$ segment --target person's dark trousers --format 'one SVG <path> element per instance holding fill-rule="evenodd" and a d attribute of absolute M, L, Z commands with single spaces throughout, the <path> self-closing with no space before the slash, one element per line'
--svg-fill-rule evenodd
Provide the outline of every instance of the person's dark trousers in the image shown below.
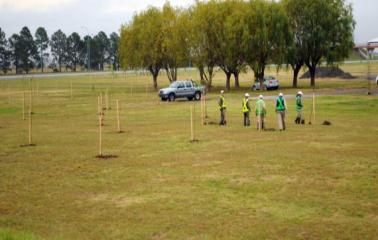
<path fill-rule="evenodd" d="M 221 115 L 221 119 L 219 124 L 222 125 L 226 125 L 226 116 L 225 118 L 226 113 L 226 109 L 221 109 L 220 111 Z"/>
<path fill-rule="evenodd" d="M 244 126 L 250 126 L 250 118 L 249 114 L 250 116 L 249 112 L 245 112 L 243 113 L 244 117 Z"/>

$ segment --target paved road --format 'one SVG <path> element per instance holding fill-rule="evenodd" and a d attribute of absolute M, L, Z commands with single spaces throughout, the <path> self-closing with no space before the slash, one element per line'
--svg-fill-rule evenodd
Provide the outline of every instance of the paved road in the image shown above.
<path fill-rule="evenodd" d="M 30 78 L 42 78 L 61 77 L 68 77 L 87 76 L 92 76 L 107 75 L 111 75 L 112 73 L 113 72 L 105 71 L 99 72 L 95 71 L 97 72 L 82 72 L 62 73 L 46 73 L 30 74 L 16 75 L 12 75 L 0 76 L 0 80 L 12 80 Z M 135 71 L 126 71 L 127 76 L 128 75 L 136 73 Z M 121 71 L 117 71 L 115 73 L 119 74 L 123 74 L 126 72 Z"/>

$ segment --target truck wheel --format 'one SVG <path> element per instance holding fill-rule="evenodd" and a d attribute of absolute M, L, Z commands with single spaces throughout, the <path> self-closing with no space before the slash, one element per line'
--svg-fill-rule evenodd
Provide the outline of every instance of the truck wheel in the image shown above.
<path fill-rule="evenodd" d="M 195 100 L 197 100 L 197 101 L 201 99 L 201 93 L 200 92 L 196 92 L 194 96 Z"/>
<path fill-rule="evenodd" d="M 171 93 L 170 93 L 168 97 L 169 101 L 174 101 L 175 99 L 175 94 Z"/>

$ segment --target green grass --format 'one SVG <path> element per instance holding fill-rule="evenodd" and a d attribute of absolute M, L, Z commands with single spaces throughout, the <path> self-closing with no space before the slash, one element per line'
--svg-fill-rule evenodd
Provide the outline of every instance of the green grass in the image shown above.
<path fill-rule="evenodd" d="M 27 142 L 27 121 L 22 121 L 22 96 L 29 83 L 24 80 L 0 81 L 0 230 L 0 239 L 374 239 L 378 234 L 378 163 L 378 100 L 377 95 L 370 96 L 357 94 L 331 96 L 330 91 L 336 87 L 340 92 L 349 89 L 358 91 L 367 85 L 363 77 L 364 66 L 342 66 L 361 74 L 359 79 L 346 81 L 333 79 L 319 80 L 317 92 L 325 94 L 317 98 L 316 125 L 294 126 L 295 112 L 292 99 L 288 100 L 289 108 L 287 116 L 288 128 L 286 132 L 257 132 L 254 127 L 246 128 L 242 127 L 241 99 L 251 82 L 252 74 L 244 74 L 241 78 L 242 89 L 226 93 L 228 126 L 200 125 L 200 105 L 196 102 L 195 125 L 197 143 L 190 143 L 189 102 L 180 100 L 172 103 L 160 102 L 150 87 L 146 95 L 146 83 L 150 84 L 150 78 L 145 76 L 89 77 L 34 79 L 33 137 L 36 147 L 19 147 Z M 97 94 L 108 89 L 110 93 L 112 109 L 104 114 L 103 153 L 119 156 L 113 159 L 101 160 L 94 158 L 98 153 Z M 208 122 L 218 122 L 217 93 L 224 83 L 224 75 L 218 71 L 215 80 L 215 90 L 207 96 Z M 116 133 L 115 99 L 120 99 L 123 134 Z M 290 73 L 283 72 L 277 73 L 286 94 L 296 92 L 290 87 Z M 272 100 L 268 100 L 267 128 L 277 128 Z M 309 119 L 311 99 L 305 97 L 305 119 Z M 179 73 L 180 78 L 199 78 L 193 71 Z M 301 80 L 300 87 L 307 94 L 311 94 L 307 80 Z M 161 87 L 168 84 L 164 75 L 158 80 Z M 70 81 L 74 85 L 74 98 L 70 98 Z M 323 120 L 330 120 L 333 126 L 321 126 Z M 277 95 L 276 90 L 264 95 Z"/>

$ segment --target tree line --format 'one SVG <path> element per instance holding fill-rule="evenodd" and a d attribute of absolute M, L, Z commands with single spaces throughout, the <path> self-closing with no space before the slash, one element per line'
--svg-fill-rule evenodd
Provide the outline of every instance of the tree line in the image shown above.
<path fill-rule="evenodd" d="M 14 66 L 16 73 L 29 73 L 31 69 L 38 68 L 43 72 L 46 64 L 55 71 L 61 72 L 63 66 L 66 70 L 77 71 L 78 67 L 90 69 L 104 70 L 104 64 L 110 64 L 113 69 L 118 70 L 120 66 L 119 64 L 118 51 L 119 36 L 116 32 L 111 33 L 109 37 L 102 30 L 94 37 L 87 35 L 82 38 L 76 31 L 68 36 L 60 30 L 53 33 L 49 39 L 46 29 L 42 27 L 38 28 L 33 36 L 29 29 L 25 26 L 21 30 L 19 34 L 14 34 L 8 39 L 0 27 L 0 72 L 6 73 L 12 70 L 11 66 Z M 51 62 L 49 61 L 50 53 L 52 58 Z"/>
<path fill-rule="evenodd" d="M 297 86 L 298 73 L 302 67 L 308 67 L 311 77 L 311 86 L 315 87 L 315 69 L 321 62 L 332 64 L 347 58 L 354 45 L 353 36 L 355 25 L 353 18 L 351 5 L 342 0 L 284 0 L 280 1 L 254 0 L 245 1 L 241 0 L 211 0 L 209 1 L 197 1 L 187 8 L 172 7 L 168 1 L 162 8 L 150 7 L 134 16 L 131 21 L 121 27 L 119 50 L 121 67 L 126 68 L 144 68 L 151 72 L 154 87 L 157 88 L 157 79 L 161 70 L 165 70 L 170 82 L 176 81 L 178 68 L 194 64 L 199 70 L 201 82 L 211 89 L 215 66 L 221 68 L 226 76 L 226 88 L 230 89 L 232 76 L 234 79 L 234 86 L 239 88 L 239 74 L 251 68 L 254 73 L 254 80 L 263 83 L 266 65 L 271 64 L 293 68 L 293 87 Z"/>

